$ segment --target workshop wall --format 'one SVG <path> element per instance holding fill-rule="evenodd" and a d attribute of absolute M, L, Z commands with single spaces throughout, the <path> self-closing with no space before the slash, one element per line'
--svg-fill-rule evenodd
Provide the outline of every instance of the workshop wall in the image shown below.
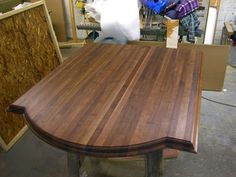
<path fill-rule="evenodd" d="M 218 17 L 217 26 L 216 28 L 215 39 L 214 43 L 216 44 L 220 44 L 221 37 L 222 31 L 223 26 L 225 21 L 233 21 L 233 23 L 236 23 L 236 4 L 235 0 L 221 0 L 220 9 Z"/>
<path fill-rule="evenodd" d="M 201 5 L 206 8 L 204 9 L 206 10 L 198 11 L 197 10 L 198 14 L 200 23 L 199 28 L 199 29 L 203 30 L 203 34 L 202 37 L 197 39 L 197 43 L 200 44 L 202 44 L 204 40 L 204 34 L 206 22 L 207 13 L 208 9 L 208 0 L 202 0 L 202 4 Z"/>
<path fill-rule="evenodd" d="M 45 2 L 50 15 L 54 29 L 57 39 L 59 42 L 63 42 L 67 41 L 67 35 L 66 26 L 65 17 L 64 4 L 64 0 L 57 0 L 57 5 L 55 5 L 55 0 L 44 0 Z M 40 0 L 26 0 L 33 3 L 34 2 L 38 1 Z"/>
<path fill-rule="evenodd" d="M 66 21 L 67 35 L 68 38 L 72 38 L 71 26 L 70 17 L 69 2 L 68 0 L 64 0 L 65 10 Z M 74 5 L 75 19 L 76 25 L 77 25 L 84 22 L 84 16 L 81 14 L 79 9 Z M 77 37 L 80 39 L 82 39 L 86 37 L 86 32 L 82 30 L 78 31 L 77 29 Z M 87 2 L 92 2 L 92 0 L 88 0 Z"/>
<path fill-rule="evenodd" d="M 221 37 L 222 31 L 223 26 L 225 21 L 234 21 L 232 22 L 236 23 L 236 5 L 235 0 L 221 0 L 220 10 L 219 12 L 216 30 L 214 43 L 216 44 L 220 44 Z M 67 0 L 64 0 L 65 5 L 66 21 L 67 30 L 68 34 L 67 34 L 70 39 L 72 37 L 70 29 L 70 21 L 69 17 L 70 17 L 69 11 L 68 2 Z M 207 13 L 208 5 L 209 0 L 203 0 L 203 5 L 206 9 L 201 13 L 205 16 L 204 17 L 200 17 L 201 24 L 200 25 L 200 29 L 205 30 L 205 25 Z M 79 12 L 79 11 L 75 6 L 75 13 L 76 23 L 78 24 L 82 22 L 83 21 L 83 17 Z M 84 31 L 77 31 L 77 36 L 80 38 L 84 38 L 86 35 Z M 202 42 L 201 40 L 198 42 Z M 87 1 L 90 2 L 90 0 Z"/>
<path fill-rule="evenodd" d="M 216 28 L 214 44 L 220 44 L 222 32 L 222 30 L 225 21 L 232 21 L 235 25 L 236 23 L 236 4 L 235 0 L 221 0 L 220 8 L 218 16 L 217 26 Z M 201 23 L 199 28 L 205 31 L 205 28 L 207 16 L 209 1 L 210 0 L 202 0 L 202 6 L 206 7 L 204 8 L 206 9 L 202 11 L 198 11 L 199 19 Z M 204 35 L 200 38 L 198 39 L 198 43 L 203 43 Z"/>
<path fill-rule="evenodd" d="M 222 32 L 222 30 L 225 21 L 233 21 L 233 23 L 236 23 L 236 5 L 235 0 L 221 0 L 220 8 L 218 16 L 217 26 L 216 28 L 214 44 L 220 44 Z M 200 24 L 200 30 L 201 28 L 204 32 L 205 30 L 206 20 L 207 16 L 208 6 L 209 0 L 203 0 L 202 4 L 205 8 L 205 10 L 201 12 L 199 12 L 200 18 L 199 16 Z M 197 41 L 200 43 L 202 43 L 204 38 L 204 36 L 202 36 L 202 38 Z M 203 16 L 205 17 L 202 17 Z"/>

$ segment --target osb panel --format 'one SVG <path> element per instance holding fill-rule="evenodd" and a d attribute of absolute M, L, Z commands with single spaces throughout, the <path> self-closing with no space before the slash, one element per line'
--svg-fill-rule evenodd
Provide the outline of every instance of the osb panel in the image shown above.
<path fill-rule="evenodd" d="M 57 0 L 55 6 L 55 0 L 45 0 L 46 5 L 48 10 L 50 11 L 50 15 L 55 33 L 57 37 L 57 40 L 61 42 L 66 42 L 67 40 L 66 22 L 65 17 L 65 13 L 64 8 L 65 10 L 64 0 Z M 40 0 L 30 0 L 30 2 L 35 2 Z"/>
<path fill-rule="evenodd" d="M 34 8 L 13 16 L 7 18 L 0 21 L 0 135 L 7 145 L 12 140 L 23 127 L 25 124 L 21 116 L 6 112 L 7 107 L 36 83 L 44 76 L 57 66 L 60 64 L 52 41 L 50 35 L 44 12 L 43 6 L 39 6 Z"/>

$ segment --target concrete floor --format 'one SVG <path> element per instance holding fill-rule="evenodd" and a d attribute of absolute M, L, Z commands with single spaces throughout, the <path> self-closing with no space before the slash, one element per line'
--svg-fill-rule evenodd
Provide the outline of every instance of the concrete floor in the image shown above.
<path fill-rule="evenodd" d="M 177 159 L 165 160 L 164 177 L 236 177 L 236 108 L 231 107 L 218 104 L 202 99 L 201 118 L 198 154 L 194 154 L 183 152 L 182 151 Z M 27 131 L 25 135 L 21 138 L 9 152 L 0 151 L 0 177 L 63 177 L 67 176 L 66 168 L 66 153 L 63 151 L 46 144 L 36 137 L 31 131 Z M 82 170 L 86 170 L 88 176 L 99 176 L 106 177 L 110 176 L 117 177 L 142 177 L 144 173 L 144 163 L 140 159 L 133 161 L 114 160 L 110 159 L 109 160 L 103 159 L 99 161 L 93 158 L 86 158 Z M 203 96 L 219 101 L 236 105 L 236 69 L 232 67 L 228 66 L 225 81 L 225 86 L 226 92 L 203 92 Z M 236 56 L 232 56 L 231 61 L 236 58 Z M 69 53 L 64 52 L 65 56 Z"/>

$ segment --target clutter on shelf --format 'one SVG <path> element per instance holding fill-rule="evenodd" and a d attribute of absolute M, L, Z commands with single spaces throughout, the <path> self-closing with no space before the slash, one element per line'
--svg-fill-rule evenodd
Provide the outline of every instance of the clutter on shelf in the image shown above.
<path fill-rule="evenodd" d="M 197 0 L 141 0 L 142 3 L 145 8 L 145 11 L 151 11 L 151 14 L 150 12 L 146 12 L 145 14 L 158 15 L 164 16 L 168 19 L 178 19 L 180 20 L 180 24 L 187 33 L 187 41 L 194 43 L 195 41 L 195 36 L 201 35 L 202 31 L 202 30 L 199 29 L 200 22 L 197 15 L 196 11 L 199 7 L 199 1 Z"/>
<path fill-rule="evenodd" d="M 84 15 L 87 16 L 89 20 L 87 24 L 81 24 L 77 26 L 77 30 L 93 30 L 90 36 L 94 37 L 94 31 L 106 31 L 107 24 L 110 32 L 115 33 L 121 33 L 122 31 L 126 33 L 125 36 L 128 40 L 137 39 L 139 38 L 138 32 L 142 33 L 141 34 L 141 39 L 148 40 L 166 40 L 166 32 L 167 28 L 166 24 L 166 20 L 179 20 L 179 41 L 183 41 L 182 40 L 185 35 L 188 42 L 195 43 L 195 37 L 200 37 L 203 31 L 199 29 L 200 22 L 196 11 L 200 9 L 199 4 L 199 0 L 137 0 L 127 1 L 123 0 L 119 1 L 113 0 L 95 0 L 89 3 L 89 1 L 85 0 L 77 0 L 77 6 L 80 10 L 83 9 Z M 127 31 L 132 31 L 130 32 L 136 36 L 130 38 L 129 34 L 127 38 Z M 138 25 L 137 21 L 140 21 L 140 25 Z M 118 28 L 123 30 L 117 31 Z M 104 22 L 105 19 L 108 22 Z M 124 25 L 121 27 L 118 25 Z M 134 24 L 136 24 L 134 29 Z M 136 10 L 138 6 L 138 10 Z"/>

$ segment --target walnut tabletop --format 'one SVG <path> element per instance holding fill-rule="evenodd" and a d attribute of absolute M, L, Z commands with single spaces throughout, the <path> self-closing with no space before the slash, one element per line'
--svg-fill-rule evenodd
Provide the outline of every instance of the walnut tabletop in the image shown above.
<path fill-rule="evenodd" d="M 53 71 L 11 105 L 9 109 L 14 112 L 24 114 L 26 121 L 31 129 L 41 138 L 50 144 L 68 151 L 76 152 L 82 154 L 107 157 L 118 157 L 144 154 L 168 147 L 195 153 L 197 148 L 201 91 L 201 81 L 202 53 L 195 50 L 175 49 L 169 49 L 151 46 L 123 45 L 99 44 L 89 44 L 80 49 L 71 57 Z"/>

